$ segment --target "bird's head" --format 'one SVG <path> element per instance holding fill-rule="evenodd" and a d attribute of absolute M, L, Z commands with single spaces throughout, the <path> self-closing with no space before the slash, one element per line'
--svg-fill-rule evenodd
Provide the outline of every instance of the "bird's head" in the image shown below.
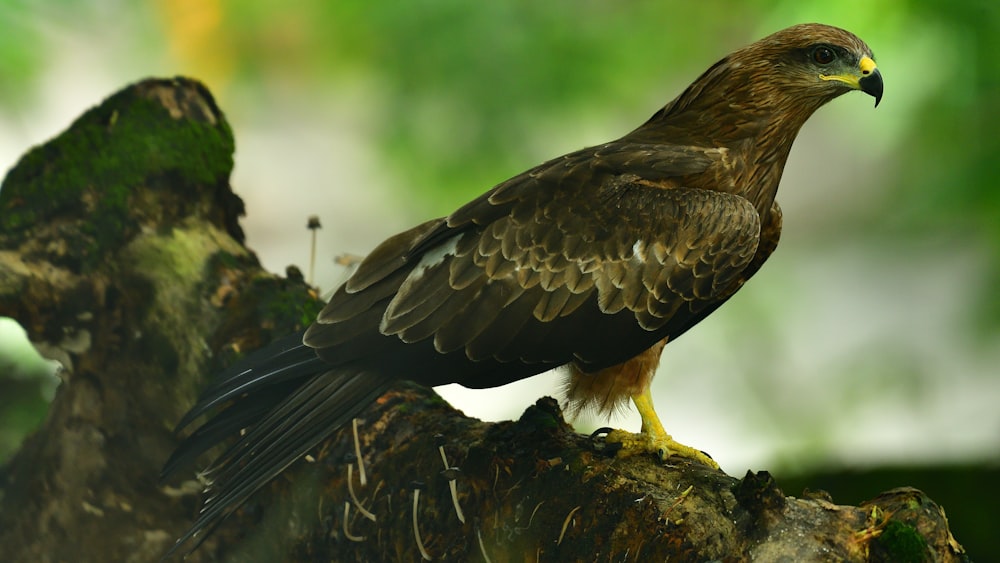
<path fill-rule="evenodd" d="M 852 90 L 860 90 L 874 97 L 876 107 L 883 94 L 882 77 L 869 47 L 855 35 L 842 29 L 820 24 L 803 24 L 786 28 L 740 50 L 729 57 L 729 64 L 735 67 L 742 66 L 753 75 L 752 79 L 761 91 L 772 95 L 776 100 L 785 98 L 801 102 L 809 100 L 813 109 L 834 98 Z"/>
<path fill-rule="evenodd" d="M 874 97 L 877 105 L 883 94 L 882 76 L 877 68 L 871 51 L 863 41 L 849 31 L 822 24 L 801 24 L 784 29 L 735 51 L 712 66 L 679 96 L 656 114 L 636 133 L 640 135 L 677 127 L 686 132 L 696 131 L 715 142 L 755 137 L 765 130 L 778 131 L 772 138 L 783 143 L 790 143 L 801 126 L 814 111 L 829 101 L 851 90 L 860 90 Z"/>

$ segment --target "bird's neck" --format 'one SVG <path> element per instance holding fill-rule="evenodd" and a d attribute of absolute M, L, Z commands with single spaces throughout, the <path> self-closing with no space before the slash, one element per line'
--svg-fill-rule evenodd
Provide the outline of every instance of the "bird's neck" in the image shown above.
<path fill-rule="evenodd" d="M 829 100 L 809 95 L 796 90 L 796 85 L 781 83 L 778 79 L 761 80 L 761 76 L 773 75 L 768 66 L 760 62 L 750 63 L 728 57 L 714 64 L 683 92 L 654 115 L 634 133 L 643 131 L 651 137 L 659 137 L 664 141 L 704 146 L 732 147 L 750 139 L 774 145 L 790 146 L 802 125 L 817 109 Z M 783 152 L 777 147 L 765 147 L 770 152 Z"/>
<path fill-rule="evenodd" d="M 765 213 L 773 202 L 781 174 L 795 138 L 803 124 L 824 101 L 795 96 L 778 85 L 767 85 L 754 91 L 746 88 L 751 82 L 749 76 L 750 70 L 723 60 L 711 68 L 685 91 L 628 136 L 634 141 L 726 149 L 730 156 L 719 164 L 715 179 L 710 189 L 732 190 L 752 201 L 761 213 Z"/>

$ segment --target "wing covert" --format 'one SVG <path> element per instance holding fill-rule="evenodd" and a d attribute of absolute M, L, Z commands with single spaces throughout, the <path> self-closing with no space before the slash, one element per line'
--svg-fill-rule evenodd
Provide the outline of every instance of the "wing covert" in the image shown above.
<path fill-rule="evenodd" d="M 439 385 L 438 377 L 469 384 L 467 370 L 453 359 L 436 363 L 435 355 L 491 363 L 490 377 L 514 380 L 572 361 L 597 366 L 623 361 L 666 336 L 680 333 L 700 318 L 699 312 L 731 295 L 740 285 L 734 282 L 754 257 L 760 234 L 760 219 L 752 204 L 741 196 L 680 185 L 684 176 L 702 172 L 723 159 L 724 149 L 614 143 L 582 150 L 548 162 L 503 183 L 447 217 L 430 221 L 389 239 L 372 252 L 333 297 L 303 340 L 334 366 L 356 361 L 386 361 L 398 367 L 416 362 L 437 373 L 420 377 Z M 607 347 L 608 337 L 626 341 Z M 507 363 L 519 361 L 522 367 L 514 369 Z"/>
<path fill-rule="evenodd" d="M 567 338 L 525 344 L 517 335 L 526 330 L 539 336 L 560 324 L 560 334 L 570 334 L 569 325 L 586 325 L 590 331 L 602 331 L 602 318 L 628 311 L 643 330 L 654 333 L 666 329 L 675 317 L 694 314 L 704 306 L 729 296 L 732 284 L 756 253 L 760 229 L 758 214 L 748 200 L 731 194 L 686 188 L 655 188 L 633 182 L 609 182 L 605 189 L 613 191 L 614 209 L 566 205 L 556 197 L 546 206 L 535 206 L 535 214 L 505 214 L 482 227 L 456 233 L 431 260 L 423 259 L 408 275 L 388 303 L 379 330 L 409 343 L 431 338 L 439 354 L 462 350 L 472 360 L 488 359 L 566 362 L 589 355 Z"/>

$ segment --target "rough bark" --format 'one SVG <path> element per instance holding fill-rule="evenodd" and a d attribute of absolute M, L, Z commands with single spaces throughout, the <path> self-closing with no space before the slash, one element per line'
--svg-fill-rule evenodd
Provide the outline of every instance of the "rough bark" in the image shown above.
<path fill-rule="evenodd" d="M 194 80 L 149 80 L 127 87 L 84 115 L 55 140 L 31 150 L 6 177 L 0 192 L 0 313 L 19 320 L 39 347 L 69 368 L 46 421 L 0 473 L 0 559 L 7 561 L 157 561 L 192 520 L 201 501 L 197 482 L 158 484 L 158 469 L 177 442 L 170 430 L 211 374 L 243 354 L 308 323 L 322 304 L 297 274 L 282 278 L 266 273 L 241 240 L 242 202 L 228 186 L 234 146 L 230 130 L 207 90 Z M 490 425 L 464 416 L 427 389 L 402 382 L 365 411 L 356 433 L 344 428 L 259 493 L 188 558 L 192 561 L 416 561 L 425 554 L 435 559 L 500 561 L 757 560 L 885 561 L 964 560 L 963 551 L 950 534 L 943 511 L 917 489 L 895 489 L 859 506 L 838 506 L 822 496 L 786 497 L 764 471 L 739 479 L 684 461 L 661 463 L 651 457 L 611 458 L 566 425 L 555 401 L 542 398 L 517 421 Z M 359 450 L 367 479 L 363 485 L 354 452 Z"/>

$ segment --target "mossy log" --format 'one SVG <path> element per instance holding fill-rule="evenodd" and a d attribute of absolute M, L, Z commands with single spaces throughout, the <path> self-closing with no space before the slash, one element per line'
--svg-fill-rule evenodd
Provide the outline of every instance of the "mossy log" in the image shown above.
<path fill-rule="evenodd" d="M 323 304 L 293 269 L 286 279 L 265 272 L 244 242 L 238 221 L 244 206 L 228 185 L 234 150 L 232 133 L 207 89 L 193 80 L 146 80 L 125 88 L 85 114 L 57 138 L 28 152 L 7 176 L 0 190 L 0 314 L 18 319 L 38 347 L 65 364 L 64 381 L 43 425 L 0 472 L 0 559 L 7 561 L 157 561 L 193 520 L 201 501 L 198 481 L 159 484 L 158 470 L 178 441 L 170 430 L 214 372 L 276 337 L 304 327 Z M 838 506 L 819 493 L 800 498 L 785 496 L 765 472 L 737 478 L 682 460 L 662 463 L 652 457 L 610 458 L 565 423 L 555 400 L 541 399 L 517 421 L 489 424 L 464 416 L 427 389 L 402 382 L 365 411 L 356 427 L 342 429 L 251 499 L 188 557 L 190 561 L 415 561 L 419 560 L 544 561 L 782 560 L 797 561 L 955 561 L 965 559 L 940 508 L 918 490 L 900 488 L 857 506 Z"/>

